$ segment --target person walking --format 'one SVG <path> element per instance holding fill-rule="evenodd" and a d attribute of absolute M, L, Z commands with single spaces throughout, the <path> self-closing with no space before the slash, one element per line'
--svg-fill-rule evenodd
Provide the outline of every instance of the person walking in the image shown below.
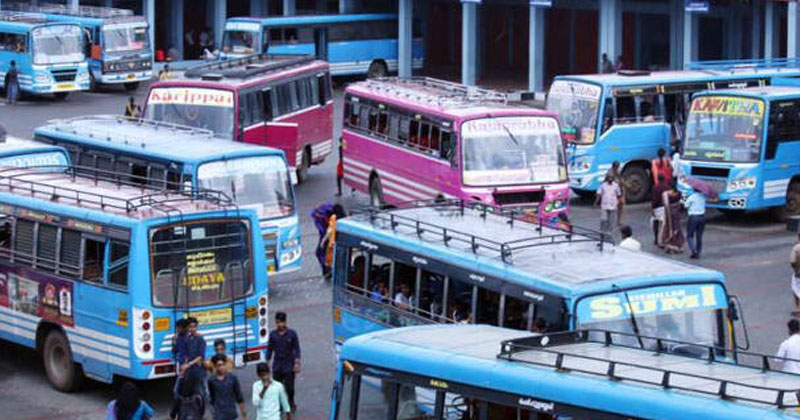
<path fill-rule="evenodd" d="M 333 207 L 333 214 L 328 219 L 328 226 L 325 235 L 322 240 L 322 243 L 325 249 L 325 258 L 323 274 L 326 279 L 330 279 L 332 273 L 333 259 L 336 237 L 336 231 L 337 221 L 346 217 L 347 216 L 343 206 L 337 203 Z"/>
<path fill-rule="evenodd" d="M 664 174 L 659 174 L 656 184 L 653 186 L 651 194 L 651 224 L 654 237 L 654 245 L 659 247 L 663 246 L 661 239 L 662 238 L 665 215 L 665 210 L 663 198 L 663 193 L 668 189 L 668 185 L 665 181 Z"/>
<path fill-rule="evenodd" d="M 178 397 L 174 399 L 172 407 L 169 414 L 170 420 L 203 420 L 205 409 L 205 401 L 199 390 L 205 387 L 201 384 L 202 378 L 202 373 L 195 370 L 189 370 L 180 384 Z"/>
<path fill-rule="evenodd" d="M 796 374 L 800 374 L 800 320 L 793 318 L 787 322 L 788 334 L 789 336 L 783 341 L 779 347 L 776 357 L 783 359 L 794 359 L 792 360 L 783 360 L 779 362 L 783 371 Z"/>
<path fill-rule="evenodd" d="M 209 393 L 209 402 L 211 407 L 214 420 L 235 420 L 239 418 L 237 414 L 237 407 L 242 420 L 247 420 L 247 416 L 244 399 L 238 379 L 229 369 L 227 365 L 228 361 L 228 357 L 224 354 L 217 353 L 211 359 L 211 363 L 214 367 L 214 374 L 209 378 L 207 382 Z"/>
<path fill-rule="evenodd" d="M 665 211 L 665 217 L 662 242 L 664 248 L 667 253 L 682 253 L 684 248 L 685 238 L 683 233 L 681 220 L 682 216 L 681 201 L 681 193 L 677 190 L 677 186 L 674 179 L 667 191 L 662 192 L 662 200 Z"/>
<path fill-rule="evenodd" d="M 338 153 L 339 159 L 337 165 L 336 171 L 337 191 L 337 196 L 342 196 L 342 182 L 344 177 L 343 156 L 343 150 L 342 139 L 340 138 L 338 149 Z"/>
<path fill-rule="evenodd" d="M 6 71 L 5 85 L 7 100 L 9 104 L 15 104 L 17 100 L 19 93 L 19 74 L 15 59 L 10 61 L 10 66 L 7 72 Z"/>
<path fill-rule="evenodd" d="M 198 332 L 198 320 L 193 317 L 188 317 L 187 322 L 186 355 L 185 359 L 188 360 L 181 366 L 181 370 L 184 375 L 184 379 L 191 373 L 196 375 L 200 379 L 195 383 L 199 388 L 198 392 L 202 394 L 204 398 L 208 396 L 205 381 L 204 359 L 205 359 L 206 342 L 202 335 Z"/>
<path fill-rule="evenodd" d="M 138 118 L 141 114 L 141 107 L 137 105 L 133 96 L 130 96 L 125 108 L 124 116 L 131 118 Z"/>
<path fill-rule="evenodd" d="M 611 236 L 613 241 L 612 225 L 618 221 L 617 214 L 619 201 L 622 195 L 619 185 L 615 181 L 613 176 L 610 173 L 605 176 L 604 182 L 598 190 L 595 205 L 599 205 L 601 210 L 600 219 L 600 230 L 605 234 Z"/>
<path fill-rule="evenodd" d="M 107 407 L 107 413 L 106 420 L 146 420 L 152 418 L 155 414 L 153 409 L 147 402 L 140 400 L 138 389 L 132 382 L 126 382 L 124 382 L 116 399 L 112 400 Z"/>
<path fill-rule="evenodd" d="M 175 332 L 172 345 L 172 352 L 175 363 L 177 375 L 173 389 L 173 395 L 176 399 L 179 395 L 179 388 L 180 382 L 183 377 L 183 373 L 182 366 L 188 362 L 187 355 L 187 339 L 188 335 L 187 328 L 188 321 L 184 317 L 176 321 Z"/>
<path fill-rule="evenodd" d="M 800 315 L 800 232 L 798 235 L 798 243 L 793 246 L 790 256 L 790 262 L 793 272 L 791 284 L 794 300 L 794 310 L 792 311 L 792 315 L 796 316 Z"/>
<path fill-rule="evenodd" d="M 252 403 L 255 408 L 256 414 L 256 420 L 281 420 L 281 414 L 284 413 L 286 420 L 291 420 L 293 411 L 290 406 L 287 394 L 282 383 L 271 378 L 269 365 L 266 363 L 259 363 L 256 367 L 257 375 L 259 379 L 254 382 L 252 388 Z"/>
<path fill-rule="evenodd" d="M 158 75 L 158 79 L 159 81 L 163 81 L 168 80 L 172 78 L 172 74 L 170 69 L 169 64 L 165 64 L 162 69 L 159 73 Z"/>
<path fill-rule="evenodd" d="M 311 215 L 312 220 L 319 234 L 319 238 L 315 252 L 315 255 L 323 275 L 327 275 L 327 268 L 325 263 L 326 251 L 323 240 L 327 232 L 328 226 L 328 220 L 333 213 L 333 205 L 330 203 L 324 203 L 317 206 L 312 210 Z"/>
<path fill-rule="evenodd" d="M 287 326 L 287 315 L 283 312 L 277 312 L 275 316 L 276 325 L 276 329 L 270 332 L 267 345 L 265 361 L 269 362 L 272 359 L 272 370 L 274 379 L 282 384 L 286 391 L 292 412 L 296 410 L 296 404 L 294 400 L 294 389 L 295 375 L 300 372 L 301 364 L 301 352 L 299 338 L 296 332 Z"/>
<path fill-rule="evenodd" d="M 695 189 L 694 189 L 686 200 L 685 205 L 688 214 L 687 225 L 688 244 L 691 251 L 691 259 L 699 259 L 702 249 L 702 238 L 705 227 L 706 195 Z"/>
<path fill-rule="evenodd" d="M 621 221 L 625 202 L 625 193 L 627 186 L 624 179 L 621 174 L 620 167 L 620 162 L 615 160 L 612 164 L 611 168 L 608 170 L 608 174 L 610 174 L 619 187 L 621 194 L 618 200 L 617 209 L 617 216 L 616 221 L 618 227 L 622 225 Z"/>
<path fill-rule="evenodd" d="M 659 175 L 663 175 L 667 185 L 670 185 L 673 179 L 673 167 L 670 158 L 667 156 L 664 148 L 659 148 L 657 152 L 657 158 L 651 161 L 651 172 L 654 185 L 658 182 Z"/>
<path fill-rule="evenodd" d="M 634 251 L 641 251 L 641 243 L 632 237 L 632 228 L 627 225 L 620 227 L 621 241 L 618 247 L 628 249 Z"/>
<path fill-rule="evenodd" d="M 234 368 L 234 363 L 233 358 L 227 355 L 226 343 L 225 340 L 220 338 L 214 341 L 214 355 L 211 357 L 218 356 L 222 357 L 225 362 L 225 368 L 228 372 L 232 372 Z M 216 366 L 213 360 L 208 360 L 205 364 L 206 369 L 210 375 L 214 374 L 216 370 Z"/>

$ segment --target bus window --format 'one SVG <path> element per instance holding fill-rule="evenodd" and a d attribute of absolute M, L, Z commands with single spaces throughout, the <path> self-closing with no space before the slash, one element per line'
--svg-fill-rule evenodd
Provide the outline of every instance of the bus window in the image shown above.
<path fill-rule="evenodd" d="M 606 98 L 604 106 L 603 116 L 602 123 L 603 123 L 602 130 L 603 133 L 612 127 L 614 123 L 614 111 L 615 111 L 612 98 Z"/>
<path fill-rule="evenodd" d="M 403 143 L 409 142 L 410 128 L 410 120 L 406 118 L 401 117 L 399 121 L 398 139 Z"/>
<path fill-rule="evenodd" d="M 11 246 L 12 230 L 12 220 L 10 216 L 6 214 L 0 214 L 0 251 L 1 249 L 0 255 L 7 258 L 11 254 L 7 251 L 9 251 Z"/>
<path fill-rule="evenodd" d="M 422 123 L 420 131 L 420 147 L 426 150 L 430 148 L 430 124 Z"/>
<path fill-rule="evenodd" d="M 497 326 L 499 321 L 499 313 L 500 295 L 493 291 L 483 288 L 478 288 L 478 300 L 476 316 L 476 324 L 485 324 Z"/>
<path fill-rule="evenodd" d="M 37 268 L 48 271 L 53 272 L 55 271 L 56 261 L 56 253 L 58 229 L 57 227 L 40 223 L 38 227 L 38 231 L 36 253 L 36 264 Z"/>
<path fill-rule="evenodd" d="M 20 52 L 22 53 L 27 52 L 27 36 L 23 34 L 6 33 L 4 34 L 0 34 L 0 50 L 15 52 Z"/>
<path fill-rule="evenodd" d="M 635 99 L 638 105 L 638 116 L 637 121 L 646 122 L 663 121 L 663 115 L 660 104 L 659 95 L 643 95 L 635 97 Z"/>
<path fill-rule="evenodd" d="M 310 107 L 315 104 L 315 103 L 312 97 L 311 86 L 310 79 L 306 78 L 296 81 L 299 108 L 304 109 Z"/>
<path fill-rule="evenodd" d="M 430 147 L 431 151 L 435 153 L 436 156 L 439 156 L 440 146 L 440 138 L 441 136 L 439 127 L 433 126 L 431 130 L 430 141 Z"/>
<path fill-rule="evenodd" d="M 635 122 L 636 116 L 636 112 L 634 98 L 630 96 L 615 97 L 616 103 L 616 118 L 614 122 L 616 124 L 628 124 Z"/>
<path fill-rule="evenodd" d="M 368 128 L 370 132 L 374 132 L 378 131 L 378 111 L 373 109 L 370 109 L 368 117 Z"/>
<path fill-rule="evenodd" d="M 95 163 L 95 155 L 87 150 L 81 150 L 78 157 L 78 166 L 89 168 L 96 168 Z"/>
<path fill-rule="evenodd" d="M 382 256 L 375 254 L 371 254 L 370 259 L 370 267 L 368 280 L 366 284 L 368 293 L 371 300 L 376 303 L 388 303 L 391 298 L 389 295 L 389 288 L 392 266 L 392 261 Z"/>
<path fill-rule="evenodd" d="M 311 90 L 311 105 L 318 105 L 322 106 L 324 103 L 320 97 L 320 81 L 318 75 L 316 79 L 312 78 L 306 79 L 309 85 Z"/>
<path fill-rule="evenodd" d="M 95 162 L 96 168 L 100 170 L 109 172 L 113 171 L 114 165 L 114 157 L 113 155 L 100 152 L 95 152 L 96 156 L 95 157 Z"/>
<path fill-rule="evenodd" d="M 441 149 L 440 156 L 445 159 L 451 162 L 451 165 L 455 166 L 457 164 L 456 155 L 454 152 L 455 146 L 452 138 L 452 134 L 446 131 L 442 131 L 440 136 L 441 138 Z"/>
<path fill-rule="evenodd" d="M 274 92 L 272 88 L 266 88 L 261 91 L 262 101 L 264 105 L 264 117 L 266 121 L 271 121 L 274 117 L 274 113 L 276 108 L 273 103 L 274 96 Z"/>
<path fill-rule="evenodd" d="M 388 113 L 384 111 L 384 112 L 379 113 L 378 118 L 377 131 L 381 134 L 387 134 L 388 124 Z"/>
<path fill-rule="evenodd" d="M 332 88 L 330 82 L 330 73 L 326 73 L 321 76 L 321 85 L 320 92 L 321 92 L 320 96 L 322 104 L 326 104 L 327 102 L 332 100 Z"/>
<path fill-rule="evenodd" d="M 34 231 L 35 223 L 27 220 L 17 219 L 14 240 L 14 258 L 15 262 L 32 263 L 32 259 L 34 247 Z"/>
<path fill-rule="evenodd" d="M 474 286 L 468 283 L 451 277 L 448 281 L 447 301 L 446 301 L 448 321 L 456 323 L 473 323 L 472 310 L 472 306 L 474 291 Z"/>
<path fill-rule="evenodd" d="M 348 111 L 347 113 L 348 117 L 347 124 L 353 127 L 358 127 L 359 123 L 360 104 L 356 103 L 347 103 Z"/>
<path fill-rule="evenodd" d="M 393 284 L 393 301 L 395 306 L 403 310 L 411 310 L 415 303 L 414 299 L 416 282 L 417 271 L 416 267 L 397 262 L 395 264 L 395 276 Z"/>
<path fill-rule="evenodd" d="M 420 123 L 416 120 L 411 120 L 409 127 L 409 141 L 411 145 L 415 147 L 419 145 L 419 129 Z"/>
<path fill-rule="evenodd" d="M 80 271 L 81 234 L 77 231 L 66 229 L 62 229 L 59 270 L 60 274 L 76 278 L 79 277 Z"/>
<path fill-rule="evenodd" d="M 83 274 L 82 278 L 87 281 L 99 283 L 103 281 L 103 264 L 105 253 L 105 241 L 99 240 L 97 239 L 85 238 L 84 243 Z"/>
<path fill-rule="evenodd" d="M 367 260 L 366 255 L 363 251 L 356 249 L 351 249 L 350 256 L 350 266 L 348 271 L 347 286 L 347 290 L 360 294 L 364 294 L 365 290 L 364 285 L 365 285 L 366 269 Z"/>
<path fill-rule="evenodd" d="M 422 270 L 421 275 L 419 293 L 419 313 L 426 317 L 434 319 L 444 316 L 443 311 L 444 286 L 445 280 L 444 276 L 424 270 Z"/>
<path fill-rule="evenodd" d="M 367 130 L 369 126 L 371 112 L 369 107 L 362 105 L 361 104 L 359 114 L 359 127 L 365 130 Z"/>
<path fill-rule="evenodd" d="M 147 177 L 147 184 L 159 188 L 164 188 L 166 179 L 166 168 L 160 165 L 151 165 L 149 168 L 149 173 Z"/>
<path fill-rule="evenodd" d="M 130 246 L 129 244 L 112 241 L 110 253 L 111 251 L 109 270 L 109 283 L 110 285 L 125 289 L 128 287 L 128 259 Z"/>
<path fill-rule="evenodd" d="M 533 309 L 533 305 L 520 299 L 506 295 L 504 296 L 503 327 L 521 330 L 528 330 L 532 325 Z"/>
<path fill-rule="evenodd" d="M 399 139 L 400 123 L 400 117 L 397 115 L 390 115 L 388 123 L 388 137 L 391 139 Z"/>

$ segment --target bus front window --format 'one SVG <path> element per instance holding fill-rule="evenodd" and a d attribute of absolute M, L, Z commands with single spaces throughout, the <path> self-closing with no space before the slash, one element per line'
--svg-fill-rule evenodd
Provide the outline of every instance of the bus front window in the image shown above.
<path fill-rule="evenodd" d="M 197 88 L 189 88 L 172 87 L 152 89 L 147 102 L 145 118 L 153 120 L 210 130 L 217 136 L 228 139 L 233 139 L 234 117 L 234 105 L 233 92 L 224 90 Z"/>
<path fill-rule="evenodd" d="M 227 53 L 248 54 L 259 53 L 259 45 L 257 41 L 259 37 L 258 32 L 238 30 L 226 30 L 223 36 L 222 51 Z"/>
<path fill-rule="evenodd" d="M 76 25 L 52 25 L 37 28 L 33 30 L 32 34 L 33 38 L 33 58 L 34 64 L 46 65 L 82 62 L 85 58 L 84 49 L 84 36 L 80 27 Z"/>
<path fill-rule="evenodd" d="M 156 228 L 150 234 L 151 264 L 152 268 L 153 300 L 155 306 L 164 307 L 188 307 L 215 304 L 243 297 L 251 293 L 253 288 L 252 265 L 249 259 L 250 254 L 249 227 L 245 220 L 223 220 L 221 221 L 196 221 Z"/>
<path fill-rule="evenodd" d="M 501 117 L 466 121 L 461 127 L 464 166 L 463 181 L 465 185 L 476 186 L 511 185 L 559 182 L 566 180 L 565 160 L 559 130 L 555 119 L 548 117 Z"/>
<path fill-rule="evenodd" d="M 198 182 L 200 188 L 212 189 L 222 191 L 232 197 L 240 206 L 257 208 L 261 218 L 271 218 L 288 216 L 294 212 L 294 204 L 290 180 L 285 162 L 282 158 L 275 156 L 260 156 L 243 158 L 207 163 L 200 166 L 198 170 Z"/>
<path fill-rule="evenodd" d="M 563 136 L 566 141 L 581 144 L 593 144 L 597 138 L 596 127 L 600 96 L 602 91 L 599 86 L 580 82 L 561 80 L 556 80 L 551 86 L 547 97 L 546 110 L 557 113 Z"/>
<path fill-rule="evenodd" d="M 765 106 L 763 101 L 744 97 L 722 96 L 701 96 L 693 100 L 686 125 L 686 140 L 683 155 L 686 159 L 706 161 L 727 162 L 755 162 L 759 160 L 763 130 L 763 123 Z"/>
<path fill-rule="evenodd" d="M 129 51 L 135 51 L 149 48 L 149 37 L 146 25 L 139 24 L 138 26 L 130 25 L 123 25 L 107 25 L 103 27 L 104 47 L 105 52 L 111 53 Z"/>

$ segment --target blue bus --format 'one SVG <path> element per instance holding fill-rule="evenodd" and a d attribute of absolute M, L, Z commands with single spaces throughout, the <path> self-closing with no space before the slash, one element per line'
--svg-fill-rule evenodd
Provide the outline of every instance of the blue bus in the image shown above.
<path fill-rule="evenodd" d="M 762 364 L 747 365 L 730 363 L 716 358 L 701 359 L 663 352 L 657 347 L 650 349 L 624 345 L 620 341 L 630 341 L 622 334 L 603 331 L 584 331 L 541 335 L 491 326 L 438 325 L 395 329 L 368 334 L 348 340 L 343 347 L 334 382 L 330 420 L 393 420 L 416 419 L 445 420 L 674 420 L 697 419 L 720 420 L 795 420 L 799 418 L 796 391 L 800 385 L 800 375 L 774 370 L 769 363 L 781 364 L 785 359 L 749 353 Z M 677 344 L 662 339 L 641 338 L 665 346 Z"/>
<path fill-rule="evenodd" d="M 546 108 L 558 113 L 564 139 L 568 144 L 570 186 L 578 195 L 587 196 L 594 194 L 614 161 L 619 161 L 628 201 L 637 202 L 647 199 L 653 182 L 650 163 L 657 155 L 657 151 L 662 148 L 669 153 L 673 146 L 680 143 L 691 97 L 694 93 L 711 89 L 755 87 L 768 85 L 775 76 L 800 77 L 800 63 L 763 61 L 742 67 L 720 64 L 698 70 L 653 72 L 645 71 L 622 71 L 612 74 L 569 76 L 558 76 L 551 85 L 547 97 Z"/>
<path fill-rule="evenodd" d="M 66 150 L 62 147 L 42 144 L 42 143 L 29 140 L 20 139 L 15 137 L 7 137 L 5 141 L 0 144 L 0 166 L 25 168 L 28 167 L 37 167 L 41 170 L 60 170 L 61 167 L 70 165 L 70 158 Z"/>
<path fill-rule="evenodd" d="M 136 90 L 140 82 L 153 79 L 153 54 L 150 43 L 148 22 L 144 16 L 135 16 L 132 10 L 107 7 L 83 6 L 74 9 L 68 5 L 50 4 L 39 6 L 17 3 L 8 5 L 15 10 L 30 11 L 40 13 L 49 21 L 56 22 L 73 23 L 81 25 L 88 37 L 89 47 L 88 63 L 91 77 L 91 90 L 102 84 L 122 84 L 127 91 Z"/>
<path fill-rule="evenodd" d="M 708 206 L 728 213 L 769 208 L 780 219 L 800 214 L 800 114 L 800 84 L 790 79 L 774 79 L 772 86 L 698 93 L 693 99 L 686 122 L 685 141 L 680 162 L 680 172 L 684 175 L 680 187 L 686 190 L 685 177 L 700 178 L 719 192 L 718 199 L 707 202 Z"/>
<path fill-rule="evenodd" d="M 6 77 L 11 61 L 15 61 L 18 73 L 17 92 L 39 95 L 52 93 L 59 100 L 66 98 L 70 92 L 89 89 L 90 78 L 85 53 L 85 36 L 80 25 L 67 23 L 58 23 L 48 22 L 43 15 L 16 12 L 0 11 L 0 78 L 3 88 L 8 91 L 10 82 Z"/>
<path fill-rule="evenodd" d="M 292 184 L 292 177 L 283 152 L 277 149 L 230 141 L 216 137 L 209 131 L 147 120 L 134 120 L 110 116 L 88 116 L 52 122 L 35 130 L 35 140 L 66 147 L 75 165 L 112 172 L 158 188 L 175 189 L 212 189 L 225 192 L 242 208 L 252 208 L 258 213 L 265 249 L 268 272 L 276 274 L 299 270 L 302 266 L 301 236 L 295 195 Z"/>
<path fill-rule="evenodd" d="M 42 173 L 34 168 L 1 167 L 0 176 L 0 338 L 34 349 L 42 354 L 46 376 L 57 390 L 74 391 L 84 375 L 109 384 L 116 375 L 141 380 L 175 376 L 173 357 L 174 324 L 180 317 L 195 316 L 208 343 L 207 354 L 213 353 L 213 339 L 225 339 L 238 366 L 263 359 L 262 354 L 267 338 L 267 276 L 257 213 L 239 207 L 225 194 L 217 191 L 165 192 L 119 179 L 106 181 L 90 176 L 78 176 L 76 167 L 64 167 L 63 171 Z"/>
<path fill-rule="evenodd" d="M 519 221 L 522 216 L 493 214 L 480 206 L 445 201 L 406 208 L 379 211 L 373 210 L 338 221 L 333 272 L 333 331 L 336 344 L 361 334 L 393 327 L 435 323 L 487 324 L 522 330 L 568 331 L 583 328 L 596 328 L 669 337 L 682 341 L 701 342 L 729 348 L 746 347 L 744 326 L 739 323 L 734 331 L 735 298 L 729 296 L 722 273 L 649 254 L 618 248 L 605 241 L 602 234 L 575 227 L 568 231 Z"/>
<path fill-rule="evenodd" d="M 254 17 L 230 17 L 226 23 L 220 57 L 224 58 L 263 53 L 283 55 L 314 55 L 330 63 L 331 74 L 335 76 L 354 75 L 366 75 L 370 77 L 381 77 L 398 70 L 398 17 L 394 14 L 357 14 L 353 15 L 314 15 L 258 18 Z M 412 67 L 416 69 L 422 68 L 424 61 L 424 44 L 416 23 L 413 30 Z"/>

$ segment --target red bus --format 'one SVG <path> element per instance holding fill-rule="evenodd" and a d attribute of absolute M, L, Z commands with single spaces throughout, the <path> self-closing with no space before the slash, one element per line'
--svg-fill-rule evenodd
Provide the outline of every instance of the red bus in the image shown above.
<path fill-rule="evenodd" d="M 329 65 L 311 56 L 281 56 L 255 55 L 247 57 L 205 64 L 188 69 L 182 78 L 157 82 L 150 86 L 144 110 L 144 118 L 211 130 L 219 137 L 281 149 L 285 152 L 289 165 L 296 170 L 299 183 L 307 179 L 309 166 L 321 163 L 333 151 L 333 103 Z"/>

